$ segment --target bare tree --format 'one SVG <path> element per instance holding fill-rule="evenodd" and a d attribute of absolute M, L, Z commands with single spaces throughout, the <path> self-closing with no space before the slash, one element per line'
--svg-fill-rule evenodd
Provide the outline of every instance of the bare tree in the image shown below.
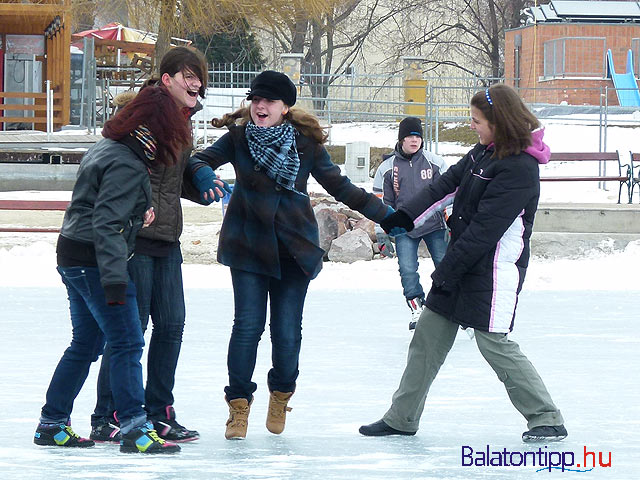
<path fill-rule="evenodd" d="M 402 40 L 389 49 L 392 53 L 388 58 L 396 58 L 409 50 L 426 58 L 427 70 L 439 70 L 443 67 L 447 67 L 480 77 L 502 77 L 504 73 L 504 30 L 520 26 L 522 19 L 522 10 L 534 2 L 530 0 L 453 0 L 433 0 L 423 4 L 422 12 L 415 12 L 401 19 L 403 34 L 397 36 Z"/>
<path fill-rule="evenodd" d="M 314 108 L 319 111 L 323 110 L 329 86 L 361 56 L 366 43 L 376 31 L 402 13 L 412 11 L 425 0 L 408 0 L 401 2 L 394 0 L 348 0 L 337 2 L 320 15 L 309 15 L 303 2 L 293 0 L 289 10 L 281 11 L 253 24 L 268 35 L 281 53 L 303 53 L 302 71 L 305 82 L 309 84 L 314 101 Z"/>
<path fill-rule="evenodd" d="M 332 7 L 338 0 L 262 0 L 151 0 L 157 2 L 156 7 L 159 12 L 158 39 L 156 46 L 156 58 L 160 59 L 169 48 L 171 37 L 183 35 L 187 32 L 192 33 L 206 34 L 218 33 L 232 29 L 237 22 L 248 21 L 250 24 L 255 21 L 267 21 L 272 15 L 285 16 L 299 5 L 303 7 L 306 17 L 305 21 L 318 16 Z"/>

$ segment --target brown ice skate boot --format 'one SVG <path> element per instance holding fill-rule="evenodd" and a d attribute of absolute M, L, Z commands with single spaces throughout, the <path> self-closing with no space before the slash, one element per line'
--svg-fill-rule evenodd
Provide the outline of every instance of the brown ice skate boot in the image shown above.
<path fill-rule="evenodd" d="M 285 427 L 286 413 L 292 410 L 291 407 L 287 406 L 288 402 L 293 394 L 293 392 L 284 392 L 274 391 L 270 393 L 266 426 L 271 433 L 278 434 L 282 433 Z"/>
<path fill-rule="evenodd" d="M 244 398 L 239 398 L 226 402 L 229 406 L 229 418 L 226 423 L 226 430 L 225 435 L 226 439 L 244 439 L 246 436 L 248 424 L 248 418 L 251 404 Z"/>

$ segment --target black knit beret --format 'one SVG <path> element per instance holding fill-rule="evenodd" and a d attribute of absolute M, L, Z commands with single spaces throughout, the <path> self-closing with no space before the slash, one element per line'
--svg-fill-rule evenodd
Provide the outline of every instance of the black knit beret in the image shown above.
<path fill-rule="evenodd" d="M 280 72 L 268 70 L 256 76 L 251 83 L 251 88 L 247 96 L 247 100 L 251 100 L 255 96 L 275 100 L 281 100 L 289 107 L 293 106 L 296 102 L 297 92 L 295 86 L 288 76 Z"/>
<path fill-rule="evenodd" d="M 398 136 L 398 140 L 401 141 L 406 137 L 412 135 L 416 135 L 423 139 L 423 131 L 421 121 L 418 117 L 406 117 L 400 122 L 399 127 Z"/>

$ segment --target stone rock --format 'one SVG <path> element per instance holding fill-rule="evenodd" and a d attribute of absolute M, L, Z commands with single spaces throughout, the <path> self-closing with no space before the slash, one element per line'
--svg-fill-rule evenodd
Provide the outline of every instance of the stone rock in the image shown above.
<path fill-rule="evenodd" d="M 336 201 L 333 197 L 327 196 L 329 197 L 319 197 L 312 200 L 312 206 L 314 213 L 327 208 L 343 214 L 349 218 L 357 220 L 364 218 L 364 216 L 358 212 L 354 211 L 349 208 L 344 204 Z"/>
<path fill-rule="evenodd" d="M 371 260 L 373 257 L 373 246 L 368 234 L 363 229 L 356 229 L 347 232 L 334 240 L 331 245 L 328 256 L 329 260 L 338 262 L 351 263 L 360 260 Z"/>
<path fill-rule="evenodd" d="M 365 231 L 369 236 L 370 240 L 375 243 L 377 240 L 375 232 L 375 222 L 370 220 L 365 217 L 359 220 L 354 223 L 352 229 L 361 229 Z"/>
<path fill-rule="evenodd" d="M 329 251 L 332 241 L 342 235 L 347 231 L 347 217 L 343 214 L 339 213 L 331 208 L 321 208 L 315 212 L 316 218 L 318 224 L 319 232 L 320 247 L 327 252 Z"/>
<path fill-rule="evenodd" d="M 359 220 L 365 218 L 363 215 L 356 211 L 350 209 L 342 203 L 338 203 L 336 206 L 338 212 L 343 214 L 350 218 L 351 219 Z"/>

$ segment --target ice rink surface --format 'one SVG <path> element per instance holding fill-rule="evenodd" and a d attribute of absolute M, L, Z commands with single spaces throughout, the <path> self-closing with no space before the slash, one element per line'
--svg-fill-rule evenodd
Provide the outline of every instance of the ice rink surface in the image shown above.
<path fill-rule="evenodd" d="M 501 383 L 480 355 L 474 342 L 462 331 L 431 390 L 418 434 L 413 437 L 364 438 L 358 434 L 358 426 L 378 420 L 385 412 L 403 371 L 410 334 L 407 328 L 409 314 L 397 289 L 397 277 L 389 290 L 358 289 L 357 282 L 339 290 L 311 288 L 305 308 L 302 353 L 297 391 L 291 400 L 285 433 L 272 436 L 264 426 L 267 402 L 266 375 L 271 360 L 268 332 L 263 336 L 254 380 L 259 384 L 250 416 L 248 436 L 244 441 L 225 441 L 224 427 L 228 412 L 222 396 L 226 378 L 226 350 L 232 322 L 232 292 L 226 288 L 186 288 L 187 323 L 175 390 L 178 421 L 202 434 L 199 441 L 184 445 L 181 453 L 170 457 L 120 454 L 116 445 L 100 445 L 88 450 L 34 446 L 32 439 L 51 373 L 70 340 L 67 299 L 63 288 L 0 288 L 3 335 L 0 344 L 0 406 L 3 411 L 0 432 L 0 471 L 6 479 L 80 478 L 87 479 L 523 479 L 535 478 L 640 479 L 640 381 L 640 336 L 638 326 L 638 295 L 629 291 L 525 291 L 521 296 L 513 337 L 537 368 L 565 418 L 569 436 L 565 441 L 543 445 L 525 444 L 519 439 L 527 424 L 510 403 Z M 537 464 L 522 466 L 465 466 L 471 447 L 475 463 L 482 451 L 503 452 L 516 463 L 527 452 L 540 452 L 537 457 L 574 459 L 564 472 Z M 96 364 L 76 402 L 72 418 L 74 431 L 88 437 L 90 416 L 94 405 Z M 586 451 L 595 453 L 587 456 L 590 471 L 575 472 Z M 599 466 L 599 452 L 604 463 L 609 467 Z"/>

